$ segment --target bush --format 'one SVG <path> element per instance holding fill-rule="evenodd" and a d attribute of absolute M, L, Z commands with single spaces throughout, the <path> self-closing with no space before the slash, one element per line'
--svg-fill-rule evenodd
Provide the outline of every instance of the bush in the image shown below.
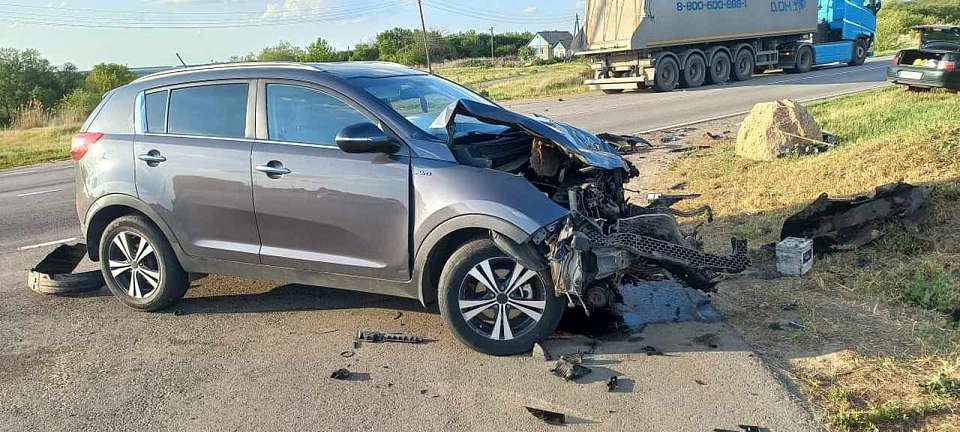
<path fill-rule="evenodd" d="M 64 123 L 69 123 L 82 122 L 93 110 L 99 103 L 102 97 L 97 94 L 86 89 L 80 88 L 75 90 L 61 100 L 57 106 L 57 110 L 60 114 Z"/>

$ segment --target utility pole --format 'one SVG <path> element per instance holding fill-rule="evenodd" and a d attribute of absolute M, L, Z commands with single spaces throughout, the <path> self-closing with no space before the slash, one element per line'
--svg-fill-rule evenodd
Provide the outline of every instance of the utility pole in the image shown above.
<path fill-rule="evenodd" d="M 492 27 L 490 28 L 491 40 L 491 58 L 495 58 L 495 47 L 494 28 Z"/>
<path fill-rule="evenodd" d="M 429 45 L 427 37 L 427 30 L 425 24 L 423 9 L 423 0 L 418 0 L 419 11 L 421 20 L 423 36 L 423 41 L 426 58 L 427 65 L 429 74 L 432 74 L 432 67 L 429 49 Z"/>

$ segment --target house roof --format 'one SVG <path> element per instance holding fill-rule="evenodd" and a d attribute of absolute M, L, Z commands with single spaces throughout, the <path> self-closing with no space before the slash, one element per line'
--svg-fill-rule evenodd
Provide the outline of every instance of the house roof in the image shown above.
<path fill-rule="evenodd" d="M 551 49 L 556 49 L 558 45 L 560 45 L 566 50 L 570 50 L 573 41 L 572 40 L 560 40 L 551 46 Z"/>
<path fill-rule="evenodd" d="M 547 42 L 550 47 L 554 47 L 558 41 L 565 41 L 569 44 L 569 42 L 573 40 L 573 35 L 568 31 L 558 31 L 541 31 L 536 34 L 540 36 Z M 570 46 L 565 44 L 565 48 L 566 47 Z"/>

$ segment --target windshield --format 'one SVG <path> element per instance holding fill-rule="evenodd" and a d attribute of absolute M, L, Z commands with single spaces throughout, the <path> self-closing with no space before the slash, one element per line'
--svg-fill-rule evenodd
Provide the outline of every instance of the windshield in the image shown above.
<path fill-rule="evenodd" d="M 357 85 L 385 103 L 424 132 L 439 139 L 447 140 L 447 131 L 442 128 L 434 128 L 430 126 L 446 107 L 457 100 L 464 99 L 491 105 L 492 103 L 476 94 L 454 83 L 432 75 L 413 75 L 381 78 L 360 78 L 353 80 Z M 456 136 L 472 133 L 483 133 L 498 134 L 508 129 L 507 127 L 483 123 L 473 118 L 458 116 L 455 120 L 457 125 Z"/>

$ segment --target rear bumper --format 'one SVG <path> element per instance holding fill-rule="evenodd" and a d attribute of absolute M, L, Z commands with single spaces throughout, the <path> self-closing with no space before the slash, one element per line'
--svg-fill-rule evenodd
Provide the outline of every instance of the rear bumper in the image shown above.
<path fill-rule="evenodd" d="M 887 80 L 896 84 L 928 88 L 944 88 L 956 90 L 960 90 L 960 71 L 943 71 L 934 69 L 904 66 L 891 66 L 887 68 Z"/>

